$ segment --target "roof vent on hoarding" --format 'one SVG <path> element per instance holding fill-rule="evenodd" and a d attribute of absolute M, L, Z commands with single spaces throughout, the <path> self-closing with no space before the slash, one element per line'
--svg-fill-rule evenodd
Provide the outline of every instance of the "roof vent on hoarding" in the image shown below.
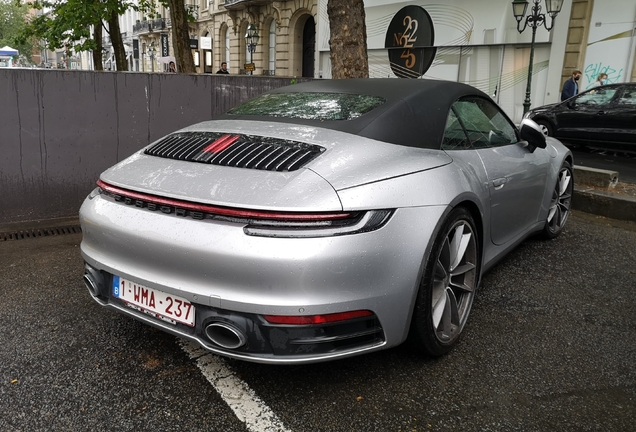
<path fill-rule="evenodd" d="M 295 171 L 316 157 L 326 149 L 320 146 L 281 139 L 234 134 L 202 132 L 182 132 L 169 135 L 149 148 L 145 150 L 145 154 L 172 159 L 226 166 L 275 171 Z"/>

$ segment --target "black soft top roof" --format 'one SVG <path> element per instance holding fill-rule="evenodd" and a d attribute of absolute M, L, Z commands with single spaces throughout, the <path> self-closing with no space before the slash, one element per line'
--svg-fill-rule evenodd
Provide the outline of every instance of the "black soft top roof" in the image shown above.
<path fill-rule="evenodd" d="M 245 119 L 308 125 L 340 131 L 386 142 L 413 147 L 439 149 L 443 136 L 444 128 L 451 105 L 462 96 L 473 95 L 489 98 L 486 94 L 471 86 L 456 82 L 424 79 L 385 79 L 374 79 L 317 80 L 275 89 L 266 93 L 338 93 L 370 95 L 383 97 L 386 102 L 359 117 L 348 120 L 317 120 L 248 115 L 231 115 L 226 113 L 216 118 L 231 119 Z"/>

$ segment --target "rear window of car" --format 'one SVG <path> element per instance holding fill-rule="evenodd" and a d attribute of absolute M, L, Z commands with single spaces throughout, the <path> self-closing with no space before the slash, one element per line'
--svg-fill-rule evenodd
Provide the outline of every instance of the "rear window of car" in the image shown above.
<path fill-rule="evenodd" d="M 331 93 L 275 93 L 262 95 L 246 102 L 230 110 L 227 114 L 238 115 L 244 115 L 265 116 L 325 121 L 330 120 L 349 120 L 359 117 L 384 103 L 385 99 L 381 97 L 368 95 Z"/>

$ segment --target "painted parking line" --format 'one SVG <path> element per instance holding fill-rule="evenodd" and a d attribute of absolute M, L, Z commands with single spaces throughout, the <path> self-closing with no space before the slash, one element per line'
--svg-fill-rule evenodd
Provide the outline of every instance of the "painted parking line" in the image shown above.
<path fill-rule="evenodd" d="M 228 368 L 222 358 L 210 353 L 194 342 L 178 339 L 180 345 L 192 359 L 196 359 L 197 365 L 207 379 L 240 420 L 246 424 L 247 429 L 251 432 L 292 432 L 285 427 L 274 412 L 264 403 L 246 383 L 238 378 L 235 373 Z"/>

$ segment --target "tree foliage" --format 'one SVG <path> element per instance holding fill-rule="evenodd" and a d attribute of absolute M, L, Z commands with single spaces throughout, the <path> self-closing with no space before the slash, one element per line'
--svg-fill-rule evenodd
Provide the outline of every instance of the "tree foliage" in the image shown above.
<path fill-rule="evenodd" d="M 328 0 L 327 7 L 330 29 L 330 38 L 332 79 L 357 78 L 368 78 L 368 67 L 367 40 L 365 18 L 365 12 L 363 0 Z"/>
<path fill-rule="evenodd" d="M 33 50 L 37 45 L 36 41 L 32 38 L 26 38 L 22 37 L 24 30 L 28 24 L 28 7 L 20 2 L 8 0 L 0 0 L 0 47 L 9 46 L 19 51 L 20 55 L 25 57 L 31 62 L 31 54 Z"/>
<path fill-rule="evenodd" d="M 102 70 L 101 54 L 102 50 L 102 34 L 108 34 L 114 50 L 117 70 L 123 71 L 127 70 L 124 44 L 119 26 L 119 16 L 124 14 L 128 9 L 133 8 L 147 15 L 155 11 L 158 3 L 170 8 L 173 42 L 178 71 L 186 73 L 196 72 L 189 44 L 189 36 L 188 21 L 194 19 L 185 8 L 184 0 L 144 0 L 134 3 L 130 0 L 36 0 L 32 6 L 46 12 L 34 19 L 24 33 L 24 37 L 35 37 L 45 42 L 46 47 L 54 50 L 62 48 L 78 52 L 92 50 L 94 63 L 96 70 Z"/>
<path fill-rule="evenodd" d="M 46 48 L 54 50 L 64 48 L 68 53 L 71 49 L 76 52 L 93 50 L 94 67 L 98 70 L 102 69 L 101 53 L 102 49 L 102 35 L 105 33 L 110 35 L 115 55 L 118 70 L 127 70 L 127 64 L 125 60 L 125 50 L 119 28 L 118 17 L 134 4 L 127 0 L 38 0 L 33 3 L 33 8 L 40 9 L 43 13 L 32 20 L 24 33 L 24 37 L 38 37 Z M 104 27 L 104 22 L 108 22 L 108 28 Z"/>
<path fill-rule="evenodd" d="M 195 73 L 196 71 L 192 54 L 189 43 L 189 30 L 188 21 L 192 18 L 185 9 L 184 0 L 168 0 L 168 4 L 170 8 L 172 27 L 172 38 L 176 56 L 177 70 L 183 73 Z"/>
<path fill-rule="evenodd" d="M 190 10 L 186 9 L 184 0 L 139 0 L 139 9 L 144 12 L 151 12 L 155 10 L 157 3 L 169 8 L 171 21 L 171 31 L 177 69 L 178 73 L 196 73 L 193 57 L 189 44 L 189 28 L 188 23 L 194 21 L 194 17 L 191 15 Z"/>

